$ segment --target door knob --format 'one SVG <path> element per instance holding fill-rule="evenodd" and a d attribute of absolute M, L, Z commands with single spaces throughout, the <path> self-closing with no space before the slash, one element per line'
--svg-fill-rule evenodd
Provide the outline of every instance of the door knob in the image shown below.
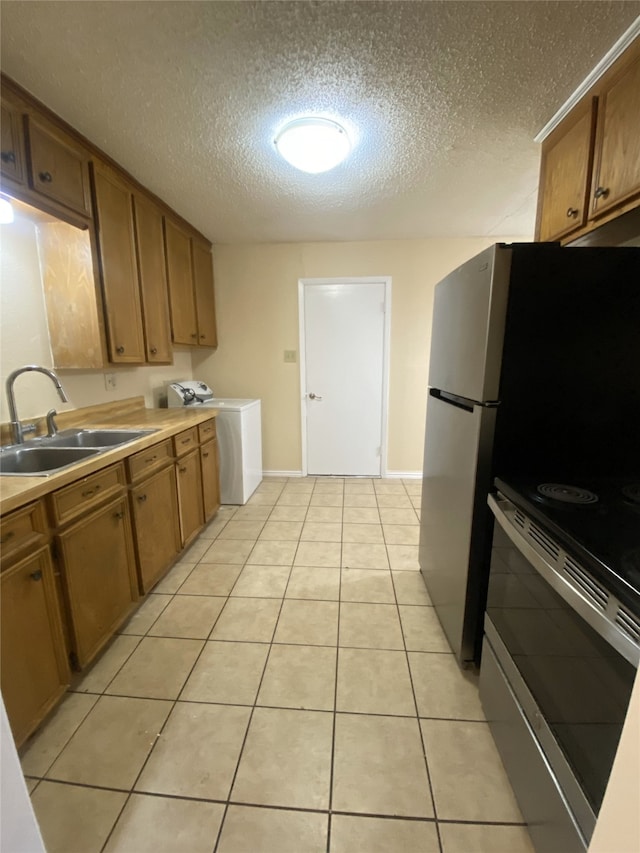
<path fill-rule="evenodd" d="M 321 400 L 323 399 L 322 396 L 317 395 L 312 392 L 311 391 L 308 395 L 309 399 L 316 400 Z"/>

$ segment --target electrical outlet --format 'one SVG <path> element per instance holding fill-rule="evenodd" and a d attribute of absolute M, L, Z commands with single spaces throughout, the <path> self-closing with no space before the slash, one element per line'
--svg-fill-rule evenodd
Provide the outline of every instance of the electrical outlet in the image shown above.
<path fill-rule="evenodd" d="M 105 389 L 108 391 L 114 391 L 116 388 L 116 373 L 104 373 L 104 379 Z"/>
<path fill-rule="evenodd" d="M 284 350 L 284 362 L 289 363 L 296 363 L 297 359 L 297 352 L 294 350 Z"/>

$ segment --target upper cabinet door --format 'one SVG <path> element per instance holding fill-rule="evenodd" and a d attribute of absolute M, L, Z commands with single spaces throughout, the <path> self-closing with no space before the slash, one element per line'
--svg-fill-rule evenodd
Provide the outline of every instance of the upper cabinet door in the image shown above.
<path fill-rule="evenodd" d="M 194 294 L 190 236 L 166 216 L 164 220 L 167 272 L 171 317 L 171 323 L 173 342 L 179 344 L 194 345 L 198 343 L 196 312 Z"/>
<path fill-rule="evenodd" d="M 589 184 L 592 159 L 596 104 L 595 99 L 590 99 L 580 108 L 575 110 L 558 132 L 555 138 L 543 151 L 541 166 L 542 172 L 540 191 L 542 198 L 541 207 L 539 241 L 556 240 L 584 225 L 587 221 Z"/>
<path fill-rule="evenodd" d="M 19 184 L 23 184 L 25 179 L 24 166 L 24 147 L 22 131 L 22 113 L 17 107 L 3 99 L 1 106 L 0 131 L 1 135 L 0 166 L 1 174 Z"/>
<path fill-rule="evenodd" d="M 596 156 L 593 175 L 591 215 L 596 217 L 640 191 L 640 55 L 610 82 L 600 95 Z"/>
<path fill-rule="evenodd" d="M 192 248 L 194 287 L 197 314 L 198 330 L 198 344 L 204 346 L 217 347 L 217 335 L 212 257 L 209 246 L 192 238 Z"/>
<path fill-rule="evenodd" d="M 138 265 L 145 337 L 146 355 L 147 361 L 151 363 L 172 363 L 171 340 L 162 215 L 157 206 L 143 195 L 136 193 L 134 197 L 135 230 L 136 234 Z"/>
<path fill-rule="evenodd" d="M 90 187 L 87 156 L 59 131 L 42 119 L 29 115 L 26 119 L 26 124 L 29 155 L 29 179 L 31 188 L 40 194 L 62 205 L 87 217 L 91 216 Z"/>
<path fill-rule="evenodd" d="M 115 363 L 140 363 L 146 361 L 142 329 L 142 320 L 134 238 L 132 195 L 128 186 L 119 180 L 107 169 L 98 164 L 94 164 L 94 181 L 99 257 L 106 313 L 108 342 L 111 361 Z"/>

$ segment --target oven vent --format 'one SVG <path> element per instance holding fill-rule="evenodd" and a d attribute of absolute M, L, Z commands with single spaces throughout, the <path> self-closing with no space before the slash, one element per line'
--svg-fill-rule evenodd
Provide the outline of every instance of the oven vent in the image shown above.
<path fill-rule="evenodd" d="M 589 599 L 593 604 L 603 611 L 606 610 L 609 599 L 609 594 L 603 586 L 601 585 L 575 561 L 569 556 L 565 554 L 562 568 L 564 571 Z"/>
<path fill-rule="evenodd" d="M 533 522 L 529 520 L 529 525 L 528 536 L 532 539 L 555 561 L 557 560 L 560 552 L 559 546 L 540 528 Z"/>
<path fill-rule="evenodd" d="M 615 621 L 618 627 L 634 642 L 640 645 L 640 621 L 627 610 L 623 606 L 619 606 L 616 614 Z"/>
<path fill-rule="evenodd" d="M 516 506 L 513 518 L 514 521 L 518 526 L 524 530 L 526 527 L 527 518 Z"/>

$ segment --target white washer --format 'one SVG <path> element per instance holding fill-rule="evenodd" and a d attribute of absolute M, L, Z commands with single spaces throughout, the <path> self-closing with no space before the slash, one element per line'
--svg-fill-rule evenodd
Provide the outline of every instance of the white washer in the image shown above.
<path fill-rule="evenodd" d="M 207 383 L 191 380 L 171 384 L 167 388 L 167 407 L 206 407 L 217 411 L 216 423 L 220 457 L 221 504 L 244 505 L 248 500 L 262 480 L 261 399 L 216 398 Z"/>

